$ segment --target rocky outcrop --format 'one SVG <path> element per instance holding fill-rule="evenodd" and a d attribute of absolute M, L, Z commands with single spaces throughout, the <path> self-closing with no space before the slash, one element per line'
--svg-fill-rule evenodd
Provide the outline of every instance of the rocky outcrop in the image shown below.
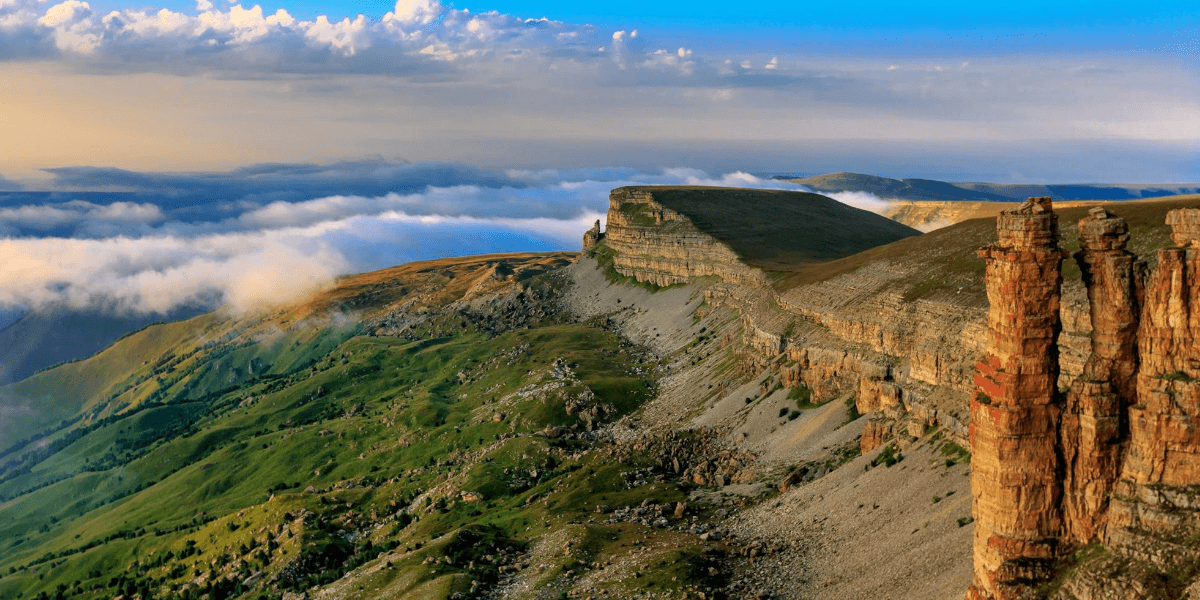
<path fill-rule="evenodd" d="M 1083 545 L 1097 540 L 1113 486 L 1117 479 L 1121 455 L 1121 436 L 1126 427 L 1124 416 L 1135 395 L 1135 376 L 1138 366 L 1136 342 L 1145 265 L 1126 249 L 1129 236 L 1126 222 L 1096 207 L 1078 225 L 1081 249 L 1075 256 L 1088 291 L 1092 334 L 1090 357 L 1067 397 L 1062 426 L 1064 462 L 1064 520 L 1066 537 L 1072 544 Z"/>
<path fill-rule="evenodd" d="M 1168 212 L 1167 223 L 1172 227 L 1172 240 L 1179 246 L 1158 251 L 1158 263 L 1147 284 L 1137 341 L 1139 367 L 1136 376 L 1136 402 L 1128 411 L 1128 445 L 1108 516 L 1106 544 L 1126 554 L 1151 561 L 1165 570 L 1182 561 L 1196 561 L 1198 554 L 1195 548 L 1179 542 L 1200 533 L 1200 408 L 1200 280 L 1200 210 L 1191 209 Z"/>
<path fill-rule="evenodd" d="M 1059 418 L 1057 340 L 1061 326 L 1059 309 L 1063 252 L 1057 245 L 1057 218 L 1049 198 L 1038 198 L 1000 215 L 997 220 L 998 242 L 979 251 L 986 262 L 986 285 L 990 303 L 985 359 L 977 364 L 976 393 L 970 404 L 971 482 L 975 520 L 974 579 L 967 598 L 1014 599 L 1031 597 L 1035 585 L 1053 575 L 1061 523 L 1057 422 Z"/>
<path fill-rule="evenodd" d="M 613 266 L 618 273 L 661 286 L 683 283 L 695 278 L 712 276 L 726 282 L 757 286 L 766 284 L 766 276 L 761 270 L 745 265 L 730 247 L 698 229 L 688 217 L 657 202 L 650 188 L 618 188 L 611 192 L 605 237 L 607 245 L 615 251 Z"/>
<path fill-rule="evenodd" d="M 600 220 L 596 220 L 594 226 L 583 234 L 582 243 L 582 251 L 586 253 L 594 249 L 601 239 L 603 239 L 604 235 L 601 231 L 601 225 Z"/>
<path fill-rule="evenodd" d="M 1121 598 L 1178 598 L 1200 588 L 1200 419 L 1200 301 L 1200 220 L 1200 209 L 1180 209 L 1166 214 L 1176 247 L 1158 250 L 1156 267 L 1147 279 L 1147 266 L 1128 250 L 1128 223 L 1098 207 L 1079 222 L 1080 250 L 1075 256 L 1087 290 L 1090 326 L 1090 351 L 1082 372 L 1065 395 L 1055 388 L 1058 344 L 1048 339 L 1056 334 L 1059 251 L 1054 242 L 1052 206 L 1045 199 L 1001 215 L 996 222 L 1001 241 L 980 251 L 988 261 L 989 324 L 988 351 L 976 377 L 979 389 L 971 409 L 972 479 L 975 523 L 975 579 L 966 597 L 1001 600 L 1043 597 L 1065 560 L 1080 548 L 1099 548 L 1084 552 L 1084 562 L 1064 579 L 1055 598 L 1062 600 L 1103 600 Z"/>

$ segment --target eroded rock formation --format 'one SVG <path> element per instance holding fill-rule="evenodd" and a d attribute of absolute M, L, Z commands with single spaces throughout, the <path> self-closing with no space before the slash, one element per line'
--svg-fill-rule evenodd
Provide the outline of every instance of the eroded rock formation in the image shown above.
<path fill-rule="evenodd" d="M 1064 459 L 1066 463 L 1064 489 L 1065 534 L 1073 544 L 1082 545 L 1098 539 L 1101 524 L 1120 465 L 1121 437 L 1126 429 L 1124 414 L 1135 395 L 1135 376 L 1138 365 L 1136 342 L 1140 308 L 1141 286 L 1145 265 L 1125 249 L 1129 236 L 1127 222 L 1096 207 L 1078 225 L 1081 249 L 1075 256 L 1088 291 L 1092 329 L 1091 354 L 1080 377 L 1076 379 L 1067 397 L 1062 426 Z"/>
<path fill-rule="evenodd" d="M 615 252 L 614 267 L 621 274 L 662 286 L 686 282 L 693 278 L 713 276 L 727 282 L 763 286 L 767 279 L 762 271 L 744 264 L 731 248 L 698 229 L 687 216 L 664 206 L 654 198 L 653 192 L 645 188 L 626 187 L 611 191 L 605 238 Z"/>
<path fill-rule="evenodd" d="M 1136 403 L 1129 408 L 1129 440 L 1108 517 L 1105 545 L 1129 555 L 1149 561 L 1166 570 L 1183 562 L 1195 563 L 1200 557 L 1192 544 L 1182 543 L 1200 531 L 1200 429 L 1200 328 L 1200 209 L 1168 212 L 1167 223 L 1172 227 L 1172 240 L 1179 246 L 1158 251 L 1158 263 L 1147 284 L 1137 342 L 1140 365 L 1136 375 Z"/>
<path fill-rule="evenodd" d="M 583 234 L 582 243 L 582 251 L 587 252 L 595 248 L 596 244 L 605 236 L 601 231 L 601 225 L 600 220 L 596 220 L 594 226 Z"/>
<path fill-rule="evenodd" d="M 1057 339 L 1061 326 L 1059 309 L 1063 252 L 1057 245 L 1058 221 L 1049 198 L 1031 199 L 1017 209 L 1003 212 L 997 220 L 998 242 L 979 251 L 986 262 L 986 281 L 989 307 L 986 357 L 977 365 L 976 393 L 971 403 L 972 492 L 975 518 L 974 579 L 968 598 L 1025 598 L 1032 592 L 1031 585 L 1047 579 L 1053 573 L 1061 522 L 1057 423 L 1059 418 Z"/>
<path fill-rule="evenodd" d="M 1200 380 L 1200 257 L 1200 209 L 1177 209 L 1166 215 L 1176 247 L 1159 250 L 1155 270 L 1146 278 L 1146 265 L 1125 248 L 1129 238 L 1127 222 L 1098 207 L 1079 223 L 1080 250 L 1076 255 L 1090 304 L 1091 348 L 1082 373 L 1065 394 L 1055 384 L 1059 366 L 1053 337 L 1057 329 L 1060 250 L 1054 241 L 1053 212 L 1048 199 L 1030 200 L 1020 210 L 1003 213 L 996 223 L 1001 242 L 984 248 L 990 307 L 987 351 L 976 376 L 978 391 L 971 410 L 972 478 L 975 520 L 975 577 L 968 599 L 1011 600 L 1053 596 L 1058 599 L 1175 598 L 1199 589 L 1194 575 L 1200 572 Z M 1106 553 L 1074 570 L 1057 589 L 1050 584 L 1078 548 L 1103 545 Z"/>

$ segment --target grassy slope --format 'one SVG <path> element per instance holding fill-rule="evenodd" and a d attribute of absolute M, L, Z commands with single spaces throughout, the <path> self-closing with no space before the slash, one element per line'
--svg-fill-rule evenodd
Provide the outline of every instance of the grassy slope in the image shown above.
<path fill-rule="evenodd" d="M 911 299 L 947 292 L 967 294 L 958 301 L 986 305 L 983 286 L 983 262 L 975 253 L 981 246 L 995 241 L 995 218 L 983 218 L 966 221 L 922 235 L 874 248 L 853 256 L 820 264 L 804 266 L 780 277 L 776 288 L 783 290 L 828 279 L 857 270 L 875 261 L 892 261 L 920 265 L 920 274 L 904 282 L 905 296 Z M 1129 222 L 1131 234 L 1129 249 L 1143 258 L 1152 260 L 1155 249 L 1170 246 L 1169 231 L 1164 222 L 1167 211 L 1175 208 L 1200 207 L 1200 196 L 1181 196 L 1172 198 L 1131 202 L 1095 202 L 1058 210 L 1062 246 L 1070 252 L 1078 251 L 1077 223 L 1092 206 L 1103 206 Z M 1063 267 L 1065 279 L 1079 279 L 1079 270 L 1073 258 L 1068 258 Z"/>
<path fill-rule="evenodd" d="M 115 315 L 100 310 L 75 310 L 62 306 L 54 306 L 29 312 L 8 327 L 0 328 L 0 385 L 24 379 L 43 369 L 62 362 L 82 359 L 102 350 L 129 332 L 137 330 L 154 322 L 170 322 L 191 318 L 204 312 L 197 309 L 180 309 L 165 315 Z"/>
<path fill-rule="evenodd" d="M 830 260 L 850 255 L 881 244 L 920 234 L 915 230 L 870 212 L 854 208 L 820 195 L 785 191 L 671 186 L 647 188 L 662 205 L 687 216 L 702 231 L 726 243 L 750 265 L 770 270 L 789 270 L 797 265 Z M 806 236 L 804 231 L 820 233 Z"/>
<path fill-rule="evenodd" d="M 140 593 L 160 597 L 237 596 L 278 598 L 284 589 L 302 590 L 356 572 L 354 597 L 445 597 L 468 589 L 471 581 L 495 581 L 501 556 L 514 557 L 545 531 L 570 530 L 593 561 L 623 555 L 635 530 L 641 540 L 680 534 L 645 530 L 629 524 L 575 526 L 600 502 L 634 506 L 650 496 L 661 502 L 684 499 L 676 489 L 629 488 L 622 473 L 644 465 L 587 452 L 590 442 L 533 436 L 548 426 L 579 425 L 579 414 L 568 414 L 566 404 L 587 386 L 613 418 L 633 410 L 654 392 L 643 358 L 612 333 L 588 325 L 547 323 L 489 338 L 466 327 L 451 335 L 414 341 L 361 335 L 347 338 L 325 351 L 318 336 L 281 346 L 320 349 L 317 360 L 291 372 L 226 382 L 199 378 L 188 393 L 108 418 L 19 478 L 0 482 L 0 598 L 62 592 L 64 597 L 103 598 Z M 76 380 L 102 392 L 144 370 L 143 355 L 185 354 L 196 323 L 154 326 L 90 360 L 47 371 L 33 384 L 46 396 L 71 388 Z M 690 547 L 694 538 L 647 576 L 621 585 L 634 590 L 697 584 L 691 574 L 706 559 Z M 451 262 L 390 274 L 348 279 L 347 286 L 413 286 L 413 276 L 435 274 L 437 281 L 472 281 L 483 262 L 464 268 Z M 343 288 L 283 314 L 312 316 L 321 308 L 370 303 L 365 295 Z M 572 368 L 579 382 L 549 390 L 549 366 L 560 358 Z M 233 354 L 194 355 L 191 371 L 204 374 Z M 542 576 L 549 582 L 584 559 L 578 553 Z M 244 583 L 259 571 L 274 579 L 273 587 Z M 385 294 L 374 306 L 389 305 L 408 296 Z M 481 493 L 483 501 L 463 501 L 459 490 Z M 229 324 L 202 317 L 215 332 Z M 513 393 L 541 385 L 545 393 Z"/>

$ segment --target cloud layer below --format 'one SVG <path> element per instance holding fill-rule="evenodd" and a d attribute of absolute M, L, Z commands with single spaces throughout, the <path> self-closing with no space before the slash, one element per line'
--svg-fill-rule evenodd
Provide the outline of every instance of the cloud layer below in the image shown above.
<path fill-rule="evenodd" d="M 695 169 L 668 169 L 654 174 L 622 169 L 484 171 L 460 165 L 433 164 L 397 165 L 377 160 L 326 165 L 269 165 L 249 167 L 230 173 L 163 174 L 105 170 L 68 169 L 56 171 L 61 187 L 85 187 L 85 172 L 94 173 L 93 183 L 100 188 L 126 187 L 129 199 L 113 201 L 112 191 L 99 200 L 87 192 L 56 192 L 53 200 L 0 207 L 0 306 L 30 308 L 58 302 L 77 307 L 112 307 L 123 311 L 164 313 L 183 304 L 227 305 L 238 312 L 289 300 L 329 283 L 338 275 L 376 269 L 414 260 L 495 252 L 577 250 L 581 233 L 605 215 L 609 190 L 623 185 L 644 184 L 713 185 L 791 189 L 798 186 L 737 172 L 716 177 Z M 402 172 L 407 191 L 374 195 L 338 194 L 299 200 L 295 191 L 319 178 L 330 184 L 370 170 L 383 173 Z M 253 178 L 268 172 L 279 194 L 269 194 Z M 450 171 L 463 181 L 445 186 Z M 202 189 L 209 202 L 190 197 Z"/>

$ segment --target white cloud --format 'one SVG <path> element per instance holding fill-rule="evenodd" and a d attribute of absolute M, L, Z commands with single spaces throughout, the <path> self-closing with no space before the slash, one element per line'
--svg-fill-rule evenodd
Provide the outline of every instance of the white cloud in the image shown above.
<path fill-rule="evenodd" d="M 431 23 L 442 14 L 443 8 L 438 0 L 398 0 L 395 4 L 393 11 L 386 14 L 383 19 L 386 22 L 393 20 L 406 24 L 414 24 L 425 25 Z"/>
<path fill-rule="evenodd" d="M 103 36 L 101 32 L 96 31 L 96 23 L 92 16 L 92 11 L 88 3 L 74 0 L 67 1 L 51 6 L 42 17 L 38 19 L 37 23 L 51 30 L 55 46 L 61 50 L 87 54 L 95 53 Z"/>
<path fill-rule="evenodd" d="M 348 17 L 337 23 L 331 23 L 325 15 L 318 16 L 315 22 L 305 33 L 306 38 L 321 46 L 327 46 L 339 50 L 345 56 L 353 56 L 359 50 L 371 46 L 367 32 L 367 23 L 365 17 L 360 13 L 353 22 Z"/>
<path fill-rule="evenodd" d="M 603 219 L 610 189 L 626 185 L 675 184 L 797 189 L 796 185 L 737 172 L 714 177 L 698 169 L 675 168 L 649 174 L 629 169 L 510 170 L 504 175 L 529 187 L 465 185 L 430 187 L 421 192 L 373 197 L 345 195 L 295 202 L 276 202 L 261 206 L 247 205 L 239 215 L 225 220 L 180 221 L 183 215 L 196 216 L 194 211 L 172 216 L 153 204 L 121 202 L 105 205 L 80 201 L 13 207 L 0 211 L 0 234 L 8 227 L 52 231 L 86 222 L 87 226 L 66 237 L 57 233 L 42 237 L 0 238 L 0 306 L 28 307 L 60 301 L 79 307 L 92 305 L 113 306 L 126 310 L 164 312 L 180 304 L 219 301 L 238 311 L 288 301 L 330 282 L 337 275 L 381 268 L 408 261 L 455 255 L 513 251 L 577 249 L 580 235 L 597 219 Z M 114 229 L 104 236 L 100 222 L 109 223 Z"/>
<path fill-rule="evenodd" d="M 47 231 L 59 228 L 84 226 L 87 231 L 110 234 L 114 231 L 134 230 L 165 219 L 159 206 L 147 203 L 115 202 L 106 206 L 83 201 L 73 201 L 68 203 L 41 205 L 27 205 L 0 209 L 0 226 L 7 226 L 10 230 L 23 229 L 38 231 Z"/>

